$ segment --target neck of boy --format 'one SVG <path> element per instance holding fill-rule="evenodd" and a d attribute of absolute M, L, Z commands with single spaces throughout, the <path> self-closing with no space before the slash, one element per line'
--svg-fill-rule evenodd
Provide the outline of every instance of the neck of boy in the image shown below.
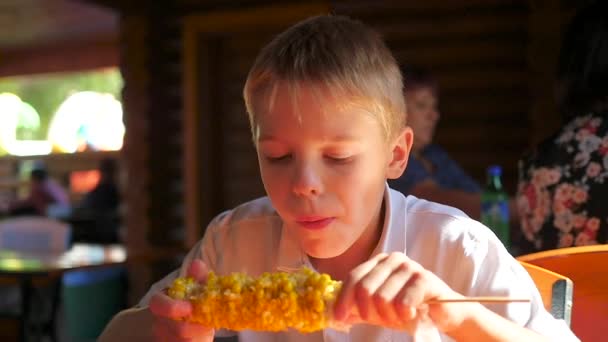
<path fill-rule="evenodd" d="M 315 258 L 308 256 L 312 265 L 318 272 L 329 274 L 333 279 L 343 281 L 347 280 L 351 270 L 370 259 L 374 250 L 380 241 L 384 225 L 385 208 L 385 204 L 383 200 L 375 215 L 368 226 L 357 240 L 342 254 L 332 258 Z"/>

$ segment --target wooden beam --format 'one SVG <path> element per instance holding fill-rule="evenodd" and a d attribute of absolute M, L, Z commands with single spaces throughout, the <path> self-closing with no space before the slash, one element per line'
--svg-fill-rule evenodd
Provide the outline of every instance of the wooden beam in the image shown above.
<path fill-rule="evenodd" d="M 193 13 L 184 17 L 184 35 L 183 40 L 184 72 L 184 163 L 186 230 L 186 247 L 191 247 L 199 240 L 206 225 L 217 213 L 215 209 L 219 201 L 216 188 L 223 181 L 215 176 L 213 169 L 222 161 L 217 159 L 216 149 L 221 146 L 221 142 L 214 138 L 214 125 L 210 119 L 214 115 L 221 115 L 211 107 L 210 101 L 201 101 L 201 98 L 208 99 L 214 98 L 208 83 L 213 81 L 213 72 L 209 69 L 219 67 L 217 58 L 213 56 L 214 50 L 219 48 L 233 37 L 248 36 L 252 31 L 261 36 L 268 33 L 280 31 L 291 24 L 311 15 L 329 12 L 329 5 L 324 2 L 295 3 L 228 10 Z M 225 68 L 232 68 L 234 61 L 222 61 L 231 65 Z"/>
<path fill-rule="evenodd" d="M 69 72 L 87 70 L 106 67 L 117 66 L 119 63 L 119 57 L 118 38 L 114 35 L 109 36 L 99 37 L 84 41 L 73 41 L 60 43 L 51 45 L 37 46 L 3 51 L 0 55 L 0 77 L 33 74 L 59 72 Z"/>

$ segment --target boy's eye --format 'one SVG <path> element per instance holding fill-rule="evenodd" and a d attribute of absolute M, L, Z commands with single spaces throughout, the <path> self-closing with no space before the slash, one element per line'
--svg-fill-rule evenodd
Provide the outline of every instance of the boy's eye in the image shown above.
<path fill-rule="evenodd" d="M 286 155 L 276 156 L 267 156 L 265 157 L 268 162 L 273 163 L 283 162 L 288 160 L 292 157 L 291 156 L 290 154 L 284 154 Z"/>
<path fill-rule="evenodd" d="M 337 156 L 329 155 L 325 157 L 325 158 L 332 162 L 339 163 L 347 163 L 351 161 L 352 161 L 353 157 L 351 156 Z"/>

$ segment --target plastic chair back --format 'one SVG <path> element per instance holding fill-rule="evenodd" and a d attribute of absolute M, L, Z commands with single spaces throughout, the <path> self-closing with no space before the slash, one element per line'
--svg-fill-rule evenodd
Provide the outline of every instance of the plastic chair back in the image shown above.
<path fill-rule="evenodd" d="M 545 307 L 555 318 L 564 320 L 569 326 L 571 322 L 571 318 L 573 295 L 573 283 L 569 278 L 541 267 L 520 261 L 520 263 L 530 275 L 539 291 Z"/>
<path fill-rule="evenodd" d="M 571 326 L 573 331 L 583 342 L 606 341 L 605 333 L 602 328 L 608 321 L 608 274 L 608 245 L 594 245 L 588 246 L 558 249 L 524 255 L 516 259 L 545 268 L 570 278 L 574 284 L 572 316 Z"/>

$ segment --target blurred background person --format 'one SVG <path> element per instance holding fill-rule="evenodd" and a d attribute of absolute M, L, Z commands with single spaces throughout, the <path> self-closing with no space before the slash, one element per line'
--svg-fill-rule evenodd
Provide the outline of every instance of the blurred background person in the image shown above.
<path fill-rule="evenodd" d="M 606 243 L 608 238 L 608 132 L 608 2 L 596 1 L 591 5 L 580 10 L 573 19 L 564 34 L 558 63 L 557 78 L 557 103 L 562 115 L 563 125 L 555 134 L 540 144 L 520 161 L 517 206 L 523 238 L 518 243 L 522 254 L 541 250 L 601 243 Z"/>
<path fill-rule="evenodd" d="M 120 197 L 117 182 L 117 166 L 115 160 L 109 158 L 105 158 L 100 161 L 99 166 L 100 177 L 99 181 L 95 187 L 83 197 L 77 208 L 80 210 L 98 213 L 103 212 L 110 212 L 115 213 L 118 209 L 120 202 Z"/>
<path fill-rule="evenodd" d="M 440 118 L 440 114 L 438 106 L 439 98 L 439 90 L 437 82 L 427 69 L 414 66 L 402 66 L 402 73 L 404 80 L 404 94 L 406 101 L 407 123 L 414 131 L 414 140 L 411 152 L 405 172 L 401 177 L 390 182 L 391 187 L 407 195 L 411 194 L 417 197 L 457 207 L 473 218 L 480 219 L 481 191 L 479 184 L 462 169 L 448 154 L 443 148 L 433 142 L 436 126 Z"/>
<path fill-rule="evenodd" d="M 118 165 L 114 159 L 108 158 L 104 158 L 99 163 L 98 169 L 100 176 L 96 186 L 83 196 L 80 202 L 75 205 L 68 220 L 74 229 L 73 235 L 74 241 L 80 242 L 99 243 L 103 244 L 120 242 L 120 192 L 117 180 Z"/>
<path fill-rule="evenodd" d="M 117 183 L 117 175 L 118 167 L 116 161 L 110 158 L 105 158 L 100 161 L 98 169 L 100 173 L 100 177 L 98 182 L 94 188 L 83 196 L 82 200 L 75 206 L 69 219 L 70 222 L 74 228 L 74 240 L 81 242 L 106 243 L 116 243 L 120 241 L 119 235 L 120 219 L 119 213 L 120 199 L 120 194 L 119 187 Z"/>
<path fill-rule="evenodd" d="M 70 204 L 69 196 L 66 190 L 56 181 L 49 177 L 47 170 L 43 163 L 37 162 L 34 165 L 30 173 L 29 188 L 27 196 L 12 202 L 8 204 L 7 210 L 8 216 L 33 215 L 37 215 L 46 216 L 48 210 L 51 206 L 64 207 L 69 208 Z"/>

